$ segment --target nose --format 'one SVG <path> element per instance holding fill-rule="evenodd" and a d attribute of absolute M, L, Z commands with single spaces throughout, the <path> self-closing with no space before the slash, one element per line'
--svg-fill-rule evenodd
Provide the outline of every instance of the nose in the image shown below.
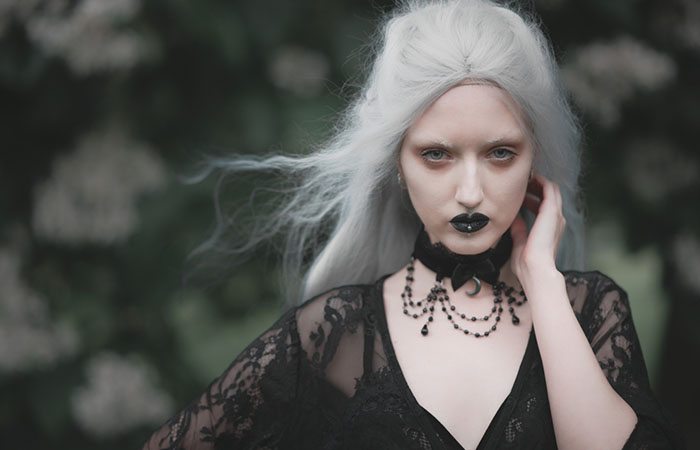
<path fill-rule="evenodd" d="M 468 209 L 472 210 L 479 206 L 484 199 L 484 195 L 480 176 L 477 164 L 465 163 L 463 169 L 456 174 L 458 178 L 455 195 L 455 200 Z"/>

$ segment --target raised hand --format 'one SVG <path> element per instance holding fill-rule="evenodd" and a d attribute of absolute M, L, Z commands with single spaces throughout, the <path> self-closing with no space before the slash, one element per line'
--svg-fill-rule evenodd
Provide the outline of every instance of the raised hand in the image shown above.
<path fill-rule="evenodd" d="M 548 271 L 556 270 L 555 261 L 559 244 L 566 225 L 566 221 L 562 212 L 562 199 L 558 185 L 539 174 L 535 174 L 529 184 L 523 205 L 537 216 L 529 234 L 522 216 L 517 216 L 511 227 L 511 233 L 513 240 L 513 249 L 511 257 L 511 268 L 522 284 L 527 284 L 528 279 Z"/>

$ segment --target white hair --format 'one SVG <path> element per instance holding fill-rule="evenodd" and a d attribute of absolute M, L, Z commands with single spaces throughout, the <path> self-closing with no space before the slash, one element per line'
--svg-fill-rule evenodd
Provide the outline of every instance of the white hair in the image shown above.
<path fill-rule="evenodd" d="M 267 212 L 258 211 L 255 229 L 244 243 L 229 248 L 234 254 L 244 252 L 280 233 L 285 235 L 284 264 L 290 300 L 296 301 L 339 285 L 371 282 L 383 275 L 397 271 L 407 262 L 421 222 L 396 180 L 398 153 L 406 130 L 428 106 L 449 89 L 465 80 L 495 84 L 509 94 L 524 115 L 536 149 L 534 170 L 560 185 L 566 226 L 557 261 L 559 268 L 578 269 L 583 267 L 584 225 L 578 183 L 580 168 L 580 127 L 569 106 L 549 43 L 534 20 L 488 0 L 410 0 L 404 2 L 387 17 L 376 43 L 374 60 L 363 88 L 336 125 L 335 135 L 322 147 L 309 155 L 256 157 L 240 156 L 212 161 L 211 168 L 222 169 L 225 174 L 245 172 L 273 172 L 286 175 L 291 185 L 278 189 L 279 201 Z M 534 217 L 527 213 L 526 221 L 530 226 Z M 203 248 L 212 247 L 217 234 Z M 226 225 L 221 218 L 219 232 Z"/>

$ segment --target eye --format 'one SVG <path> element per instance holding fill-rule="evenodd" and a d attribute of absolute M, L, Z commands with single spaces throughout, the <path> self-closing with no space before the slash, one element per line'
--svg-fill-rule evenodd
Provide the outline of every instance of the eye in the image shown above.
<path fill-rule="evenodd" d="M 516 156 L 515 152 L 509 149 L 505 148 L 497 148 L 490 152 L 489 156 L 495 159 L 505 161 L 512 159 Z"/>
<path fill-rule="evenodd" d="M 436 162 L 442 160 L 447 156 L 444 150 L 438 149 L 430 149 L 421 153 L 421 157 L 431 162 Z"/>

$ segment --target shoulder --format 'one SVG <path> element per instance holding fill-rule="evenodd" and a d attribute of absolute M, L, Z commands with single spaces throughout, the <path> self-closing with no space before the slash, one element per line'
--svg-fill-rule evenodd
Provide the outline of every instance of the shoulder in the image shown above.
<path fill-rule="evenodd" d="M 568 270 L 563 272 L 567 285 L 573 287 L 580 286 L 594 290 L 617 291 L 626 295 L 625 291 L 609 276 L 599 271 L 582 271 Z"/>
<path fill-rule="evenodd" d="M 361 354 L 359 350 L 363 341 L 365 326 L 365 321 L 373 320 L 373 301 L 377 298 L 376 293 L 380 285 L 376 284 L 367 284 L 348 285 L 334 288 L 313 297 L 306 301 L 295 309 L 296 315 L 296 325 L 302 349 L 307 358 L 317 370 L 324 371 L 341 348 L 346 350 L 341 354 Z"/>
<path fill-rule="evenodd" d="M 346 285 L 330 289 L 305 301 L 296 308 L 297 321 L 300 326 L 325 322 L 334 324 L 356 320 L 361 313 L 367 309 L 377 288 L 377 283 L 371 284 L 360 284 Z"/>
<path fill-rule="evenodd" d="M 573 308 L 583 325 L 587 323 L 598 323 L 602 321 L 614 319 L 618 321 L 622 320 L 631 314 L 627 293 L 610 277 L 598 271 L 565 271 L 564 274 L 570 301 Z"/>

